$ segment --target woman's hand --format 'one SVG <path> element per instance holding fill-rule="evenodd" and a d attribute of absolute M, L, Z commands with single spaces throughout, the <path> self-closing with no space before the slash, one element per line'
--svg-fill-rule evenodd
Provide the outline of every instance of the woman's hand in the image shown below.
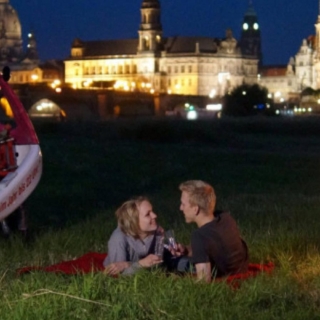
<path fill-rule="evenodd" d="M 108 265 L 103 272 L 108 275 L 116 275 L 120 273 L 130 266 L 129 262 L 125 261 L 120 261 L 122 262 L 115 262 Z"/>
<path fill-rule="evenodd" d="M 138 262 L 141 266 L 145 268 L 149 268 L 158 264 L 162 262 L 162 259 L 158 256 L 153 254 L 149 254 L 149 255 L 142 259 Z"/>

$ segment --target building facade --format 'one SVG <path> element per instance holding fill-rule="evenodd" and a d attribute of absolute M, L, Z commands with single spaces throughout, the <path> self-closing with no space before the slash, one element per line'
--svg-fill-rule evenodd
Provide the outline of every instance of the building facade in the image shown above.
<path fill-rule="evenodd" d="M 315 24 L 315 35 L 311 35 L 304 39 L 298 51 L 295 56 L 290 58 L 288 64 L 285 66 L 274 66 L 264 67 L 259 70 L 259 82 L 261 85 L 266 87 L 276 102 L 283 102 L 292 100 L 296 100 L 299 95 L 304 89 L 309 88 L 316 90 L 320 89 L 320 0 L 319 2 L 319 11 L 317 20 Z"/>
<path fill-rule="evenodd" d="M 137 39 L 112 40 L 100 41 L 84 41 L 80 39 L 75 39 L 72 44 L 70 57 L 64 61 L 65 65 L 65 82 L 78 89 L 85 88 L 100 88 L 108 84 L 117 89 L 129 91 L 142 91 L 191 95 L 200 95 L 221 96 L 233 88 L 244 83 L 252 84 L 257 81 L 259 55 L 261 50 L 252 50 L 242 54 L 242 48 L 233 35 L 231 30 L 227 30 L 224 39 L 204 37 L 164 37 L 162 31 L 160 2 L 156 0 L 143 0 L 140 8 L 141 18 Z M 244 40 L 242 46 L 247 45 Z"/>

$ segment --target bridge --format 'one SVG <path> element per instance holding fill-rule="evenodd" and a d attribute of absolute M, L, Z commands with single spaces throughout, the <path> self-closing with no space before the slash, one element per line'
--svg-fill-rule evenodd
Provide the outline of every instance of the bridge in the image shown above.
<path fill-rule="evenodd" d="M 52 88 L 46 85 L 38 85 L 27 84 L 23 85 L 16 85 L 12 86 L 22 103 L 28 111 L 40 101 L 44 99 L 51 101 L 64 111 L 68 120 L 105 120 L 116 117 L 153 116 L 163 116 L 166 110 L 172 110 L 177 106 L 187 103 L 192 104 L 199 107 L 203 107 L 211 101 L 210 97 L 200 96 L 192 96 L 168 94 L 152 94 L 144 92 L 127 92 L 104 89 L 92 90 L 76 90 L 69 87 L 61 87 L 61 91 Z"/>

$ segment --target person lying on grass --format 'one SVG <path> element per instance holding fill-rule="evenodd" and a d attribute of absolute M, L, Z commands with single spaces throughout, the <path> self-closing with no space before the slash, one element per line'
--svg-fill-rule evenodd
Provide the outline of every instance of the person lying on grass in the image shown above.
<path fill-rule="evenodd" d="M 159 256 L 155 254 L 155 250 L 159 237 L 163 232 L 162 228 L 158 226 L 156 220 L 157 216 L 154 212 L 150 201 L 145 197 L 139 197 L 125 202 L 117 209 L 116 214 L 118 226 L 113 232 L 108 242 L 108 254 L 103 263 L 105 270 L 104 272 L 109 275 L 124 274 L 133 274 L 141 268 L 149 268 L 162 263 L 162 255 Z"/>
<path fill-rule="evenodd" d="M 191 246 L 185 246 L 179 243 L 176 248 L 170 250 L 173 255 L 180 256 L 186 255 L 190 257 L 191 263 L 195 266 L 197 279 L 210 282 L 213 277 L 217 277 L 246 272 L 248 267 L 248 252 L 246 243 L 242 240 L 236 223 L 229 213 L 215 211 L 216 197 L 213 187 L 207 183 L 199 180 L 192 180 L 181 183 L 179 187 L 181 194 L 181 200 L 180 209 L 184 214 L 186 223 L 196 223 L 198 227 L 192 234 L 191 239 Z"/>

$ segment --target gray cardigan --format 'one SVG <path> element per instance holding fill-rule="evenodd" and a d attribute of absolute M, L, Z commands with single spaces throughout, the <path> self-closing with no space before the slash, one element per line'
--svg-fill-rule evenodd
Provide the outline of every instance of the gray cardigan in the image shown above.
<path fill-rule="evenodd" d="M 141 239 L 136 239 L 129 235 L 124 234 L 118 226 L 113 232 L 108 242 L 108 254 L 103 263 L 105 267 L 110 264 L 116 262 L 126 261 L 131 262 L 131 265 L 122 272 L 122 274 L 132 274 L 136 272 L 141 267 L 138 262 L 149 254 L 154 252 L 154 242 L 155 234 L 149 236 L 142 241 Z"/>

